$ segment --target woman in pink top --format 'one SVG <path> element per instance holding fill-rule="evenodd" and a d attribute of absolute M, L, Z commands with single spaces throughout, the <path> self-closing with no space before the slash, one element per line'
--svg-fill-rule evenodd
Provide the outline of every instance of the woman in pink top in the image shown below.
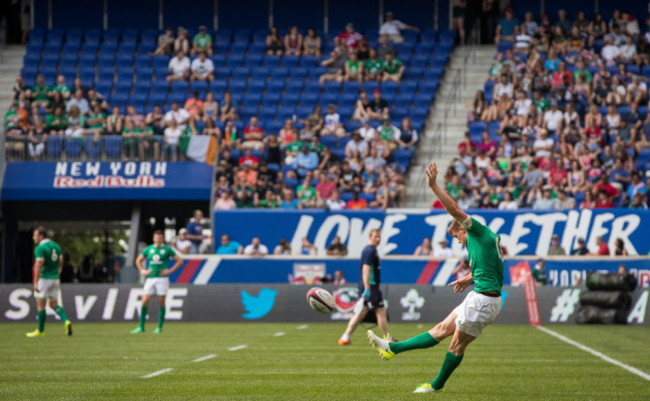
<path fill-rule="evenodd" d="M 195 91 L 192 98 L 189 98 L 185 103 L 184 107 L 190 115 L 192 119 L 196 120 L 200 120 L 203 114 L 203 109 L 204 105 L 203 101 L 199 97 L 198 91 Z"/>
<path fill-rule="evenodd" d="M 290 118 L 285 121 L 284 127 L 279 131 L 278 135 L 280 140 L 281 146 L 284 150 L 288 145 L 296 140 L 294 127 L 293 122 Z"/>

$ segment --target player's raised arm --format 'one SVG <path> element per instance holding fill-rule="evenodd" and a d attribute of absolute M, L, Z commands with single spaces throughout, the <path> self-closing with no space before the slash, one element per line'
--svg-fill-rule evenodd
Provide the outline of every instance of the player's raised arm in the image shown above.
<path fill-rule="evenodd" d="M 445 209 L 450 215 L 461 223 L 465 222 L 470 218 L 458 205 L 455 200 L 444 191 L 436 182 L 438 171 L 437 165 L 433 162 L 430 162 L 425 170 L 427 177 L 427 181 L 429 186 L 433 192 L 440 201 Z"/>

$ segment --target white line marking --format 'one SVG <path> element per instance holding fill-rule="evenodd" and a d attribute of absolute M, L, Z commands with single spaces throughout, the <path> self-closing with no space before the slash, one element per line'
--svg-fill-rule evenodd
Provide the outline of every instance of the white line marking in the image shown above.
<path fill-rule="evenodd" d="M 579 343 L 568 338 L 554 331 L 541 326 L 536 327 L 542 331 L 565 342 L 591 354 L 602 359 L 607 362 L 620 367 L 634 374 L 639 376 L 644 379 L 650 381 L 650 375 L 638 369 L 623 363 L 605 355 L 599 352 Z"/>
<path fill-rule="evenodd" d="M 232 347 L 227 350 L 231 351 L 235 351 L 240 350 L 248 347 L 246 346 L 248 345 L 240 345 L 238 346 Z"/>
<path fill-rule="evenodd" d="M 298 330 L 302 330 L 308 328 L 308 325 L 302 325 L 297 327 Z"/>
<path fill-rule="evenodd" d="M 149 374 L 144 376 L 141 376 L 141 378 L 148 379 L 146 378 L 151 378 L 168 372 L 173 371 L 173 368 L 167 368 Z"/>
<path fill-rule="evenodd" d="M 207 284 L 214 273 L 217 269 L 219 264 L 220 264 L 221 258 L 210 258 L 212 259 L 207 259 L 205 263 L 194 280 L 193 284 L 198 285 L 203 285 Z"/>
<path fill-rule="evenodd" d="M 285 334 L 285 332 L 278 332 L 276 333 L 272 336 L 277 337 L 284 336 Z"/>
<path fill-rule="evenodd" d="M 451 273 L 458 263 L 460 259 L 454 258 L 450 258 L 441 263 L 438 268 L 438 273 L 436 277 L 433 281 L 433 286 L 446 286 L 447 282 L 451 276 Z"/>
<path fill-rule="evenodd" d="M 206 356 L 198 358 L 192 361 L 193 362 L 201 362 L 206 360 L 211 359 L 217 356 L 216 354 L 211 354 Z"/>

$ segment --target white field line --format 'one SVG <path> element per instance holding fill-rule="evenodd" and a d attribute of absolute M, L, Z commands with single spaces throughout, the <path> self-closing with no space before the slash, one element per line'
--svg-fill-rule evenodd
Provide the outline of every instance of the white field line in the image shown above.
<path fill-rule="evenodd" d="M 650 375 L 638 369 L 623 363 L 612 358 L 575 341 L 568 338 L 554 331 L 544 327 L 538 326 L 537 328 L 542 331 L 580 349 L 604 360 L 605 361 L 622 368 L 646 380 L 650 381 Z"/>
<path fill-rule="evenodd" d="M 235 351 L 240 350 L 248 347 L 246 346 L 248 345 L 240 345 L 238 346 L 232 347 L 227 350 L 230 351 Z"/>
<path fill-rule="evenodd" d="M 275 337 L 280 337 L 285 335 L 285 332 L 278 332 L 273 335 Z"/>
<path fill-rule="evenodd" d="M 198 358 L 192 361 L 193 362 L 200 362 L 211 359 L 217 356 L 216 354 L 211 354 L 206 356 Z"/>
<path fill-rule="evenodd" d="M 301 325 L 296 328 L 299 330 L 307 329 L 308 327 L 308 325 Z"/>
<path fill-rule="evenodd" d="M 146 379 L 155 377 L 159 375 L 173 371 L 173 368 L 167 368 L 145 375 L 140 377 Z"/>

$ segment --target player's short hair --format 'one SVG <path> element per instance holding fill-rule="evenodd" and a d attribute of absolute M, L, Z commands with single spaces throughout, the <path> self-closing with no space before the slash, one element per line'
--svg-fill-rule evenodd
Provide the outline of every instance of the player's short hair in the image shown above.
<path fill-rule="evenodd" d="M 448 233 L 453 236 L 453 233 L 457 231 L 458 229 L 462 227 L 461 223 L 456 219 L 453 219 L 448 229 Z"/>
<path fill-rule="evenodd" d="M 35 230 L 37 233 L 47 239 L 48 235 L 46 228 L 43 226 L 38 226 Z"/>
<path fill-rule="evenodd" d="M 381 232 L 382 231 L 378 228 L 375 228 L 370 231 L 369 236 L 371 236 L 376 232 L 380 234 Z"/>
<path fill-rule="evenodd" d="M 155 230 L 153 234 L 154 236 L 157 235 L 164 235 L 163 231 L 161 230 Z"/>

